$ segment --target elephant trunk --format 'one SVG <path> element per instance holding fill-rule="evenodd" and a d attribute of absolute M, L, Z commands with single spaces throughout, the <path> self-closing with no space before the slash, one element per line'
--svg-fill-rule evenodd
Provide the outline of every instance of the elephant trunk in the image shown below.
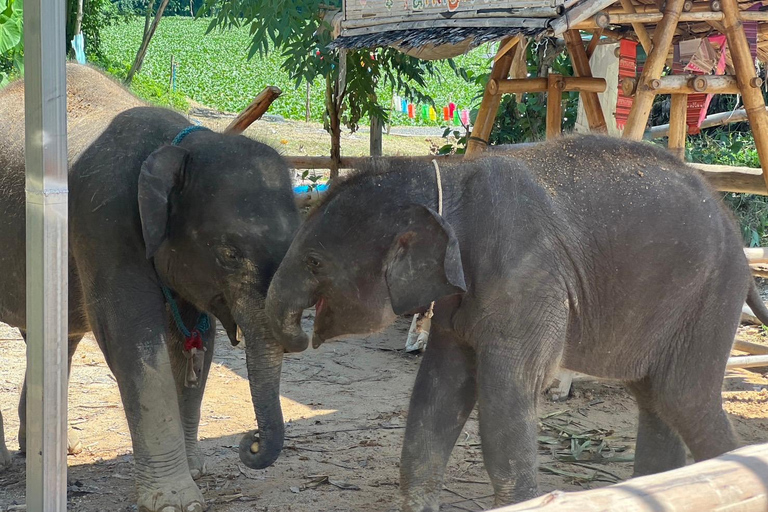
<path fill-rule="evenodd" d="M 291 272 L 286 270 L 286 265 L 281 265 L 274 277 L 268 291 L 265 311 L 272 331 L 277 340 L 287 352 L 301 352 L 309 346 L 309 336 L 302 330 L 301 323 L 302 312 L 313 305 L 311 292 L 305 289 L 307 285 L 292 286 L 285 275 Z M 292 299 L 288 294 L 298 297 L 298 300 Z"/>
<path fill-rule="evenodd" d="M 265 319 L 263 308 L 258 308 L 249 312 L 252 321 L 241 323 L 240 326 L 245 336 L 245 347 L 247 368 L 252 400 L 259 430 L 247 433 L 240 442 L 239 453 L 241 461 L 248 467 L 254 469 L 263 469 L 274 463 L 283 448 L 284 438 L 284 426 L 280 398 L 280 378 L 284 350 L 276 341 L 272 335 Z"/>

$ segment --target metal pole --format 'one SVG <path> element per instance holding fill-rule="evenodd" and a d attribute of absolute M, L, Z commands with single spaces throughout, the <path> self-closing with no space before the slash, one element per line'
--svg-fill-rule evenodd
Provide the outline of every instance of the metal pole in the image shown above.
<path fill-rule="evenodd" d="M 28 401 L 26 497 L 28 512 L 66 512 L 67 379 L 68 196 L 66 128 L 65 3 L 60 0 L 26 0 L 24 6 L 26 150 L 26 196 L 27 350 Z"/>

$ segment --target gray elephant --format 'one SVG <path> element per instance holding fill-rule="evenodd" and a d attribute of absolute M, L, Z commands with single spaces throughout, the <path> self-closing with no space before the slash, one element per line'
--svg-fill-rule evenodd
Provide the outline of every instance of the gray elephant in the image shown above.
<path fill-rule="evenodd" d="M 273 339 L 264 314 L 264 301 L 268 285 L 288 247 L 300 221 L 286 164 L 273 149 L 242 136 L 230 136 L 192 127 L 184 116 L 165 109 L 145 106 L 95 69 L 68 64 L 69 186 L 69 318 L 70 356 L 84 333 L 92 330 L 118 383 L 131 434 L 140 511 L 203 511 L 204 498 L 192 478 L 205 470 L 197 437 L 201 400 L 213 352 L 216 317 L 236 344 L 238 326 L 245 337 L 248 375 L 260 434 L 248 433 L 241 444 L 240 458 L 248 467 L 263 468 L 274 462 L 282 449 L 284 428 L 279 398 L 279 380 L 284 349 Z M 23 82 L 17 82 L 0 92 L 0 127 L 5 137 L 0 152 L 0 245 L 0 319 L 25 331 L 25 231 Z M 19 443 L 24 446 L 24 407 Z M 3 441 L 1 465 L 9 460 Z"/>
<path fill-rule="evenodd" d="M 303 224 L 269 287 L 266 309 L 278 339 L 290 351 L 304 350 L 310 340 L 298 326 L 301 310 L 316 305 L 313 346 L 340 335 L 369 333 L 387 326 L 399 314 L 421 312 L 435 302 L 431 336 L 412 394 L 401 460 L 401 487 L 405 511 L 437 511 L 444 470 L 456 440 L 472 408 L 477 404 L 484 462 L 494 488 L 496 506 L 536 497 L 537 398 L 559 365 L 578 372 L 625 382 L 638 401 L 640 413 L 634 474 L 642 475 L 684 466 L 686 445 L 698 461 L 735 449 L 738 441 L 721 404 L 721 384 L 745 297 L 762 322 L 768 318 L 751 278 L 735 222 L 697 172 L 654 145 L 590 136 L 552 142 L 506 156 L 485 157 L 458 164 L 427 165 L 397 161 L 339 183 Z"/>

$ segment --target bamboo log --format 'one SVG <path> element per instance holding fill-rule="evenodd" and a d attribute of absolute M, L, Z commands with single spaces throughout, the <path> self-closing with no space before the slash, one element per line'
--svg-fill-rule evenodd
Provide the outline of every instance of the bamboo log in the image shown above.
<path fill-rule="evenodd" d="M 726 369 L 741 368 L 747 368 L 768 367 L 768 355 L 756 355 L 754 356 L 740 356 L 730 357 L 727 362 Z"/>
<path fill-rule="evenodd" d="M 564 33 L 566 45 L 571 58 L 573 69 L 577 77 L 588 78 L 592 78 L 590 64 L 579 31 L 569 30 Z M 591 131 L 602 133 L 607 133 L 607 126 L 600 102 L 596 92 L 588 92 L 586 91 L 581 94 L 581 98 L 589 126 Z"/>
<path fill-rule="evenodd" d="M 548 82 L 546 78 L 532 78 L 530 79 L 519 79 L 489 80 L 488 87 L 497 94 L 505 94 L 529 92 L 546 92 L 548 87 Z M 563 92 L 573 91 L 598 93 L 606 90 L 606 82 L 604 78 L 584 77 L 562 77 Z"/>
<path fill-rule="evenodd" d="M 704 176 L 715 190 L 722 191 L 763 195 L 768 195 L 764 180 L 760 169 L 730 166 L 699 164 L 688 164 L 703 172 Z"/>
<path fill-rule="evenodd" d="M 611 486 L 590 490 L 570 493 L 555 491 L 523 503 L 497 509 L 496 512 L 689 512 L 715 511 L 764 512 L 768 509 L 767 477 L 765 469 L 768 465 L 768 443 L 738 449 L 715 458 L 668 472 L 637 478 Z"/>
<path fill-rule="evenodd" d="M 515 45 L 510 45 L 510 40 L 506 40 L 501 43 L 497 58 L 492 69 L 490 78 L 483 95 L 473 130 L 467 144 L 466 155 L 481 151 L 487 145 L 500 102 L 501 97 L 498 91 L 492 91 L 492 83 L 507 79 L 514 55 L 512 51 Z M 511 40 L 521 41 L 519 37 L 515 37 Z"/>
<path fill-rule="evenodd" d="M 736 0 L 722 0 L 722 7 L 728 45 L 744 103 L 754 137 L 756 147 L 763 171 L 763 177 L 768 189 L 768 115 L 765 110 L 766 106 L 761 91 L 758 87 L 751 87 L 755 84 L 756 76 L 755 67 L 743 26 L 739 19 L 739 7 Z"/>
<path fill-rule="evenodd" d="M 745 248 L 744 251 L 746 257 L 750 264 L 757 263 L 768 263 L 768 247 L 759 247 L 755 248 Z"/>
<path fill-rule="evenodd" d="M 546 139 L 549 140 L 562 136 L 562 93 L 564 89 L 564 85 L 563 76 L 550 73 L 547 78 L 548 85 L 547 90 L 546 134 Z"/>
<path fill-rule="evenodd" d="M 768 346 L 746 341 L 745 340 L 735 339 L 733 349 L 755 355 L 768 355 Z"/>
<path fill-rule="evenodd" d="M 706 117 L 701 126 L 702 129 L 725 125 L 728 124 L 748 121 L 748 117 L 746 112 L 743 108 L 729 112 L 725 112 L 711 115 Z M 668 136 L 670 127 L 669 124 L 665 124 L 652 127 L 647 133 L 646 135 L 651 138 L 658 138 Z"/>
<path fill-rule="evenodd" d="M 653 24 L 659 23 L 663 19 L 663 14 L 658 12 L 650 13 L 620 14 L 609 14 L 607 15 L 603 13 L 587 19 L 574 26 L 574 28 L 580 30 L 593 30 L 596 28 L 605 28 L 614 25 Z M 688 22 L 692 23 L 701 22 L 717 22 L 722 21 L 724 17 L 722 12 L 683 12 L 680 16 L 679 22 Z M 750 21 L 766 21 L 768 18 L 764 12 L 750 13 L 748 16 L 755 18 Z"/>
<path fill-rule="evenodd" d="M 671 98 L 670 121 L 670 130 L 668 142 L 668 149 L 682 160 L 685 158 L 685 147 L 687 131 L 686 117 L 687 113 L 687 102 L 688 96 L 685 94 L 672 94 Z"/>
<path fill-rule="evenodd" d="M 633 29 L 639 40 L 646 54 L 650 53 L 652 48 L 652 43 L 651 38 L 642 22 L 632 23 Z M 631 0 L 621 0 L 622 7 L 627 14 L 633 14 L 636 12 L 635 7 Z"/>
<path fill-rule="evenodd" d="M 250 105 L 237 116 L 224 131 L 225 133 L 238 134 L 243 132 L 254 122 L 263 116 L 270 106 L 283 92 L 278 87 L 272 86 L 268 86 L 260 93 L 257 96 Z"/>
<path fill-rule="evenodd" d="M 566 30 L 575 28 L 577 24 L 592 16 L 595 13 L 613 4 L 616 0 L 585 0 L 571 8 L 562 16 L 552 21 L 549 25 L 555 37 L 562 35 Z"/>
<path fill-rule="evenodd" d="M 527 76 L 527 60 L 526 56 L 527 52 L 527 42 L 526 38 L 521 36 L 520 40 L 516 47 L 513 50 L 513 57 L 510 69 L 509 76 L 513 79 L 525 79 Z M 522 101 L 522 95 L 520 94 L 516 96 L 515 101 Z"/>
<path fill-rule="evenodd" d="M 691 94 L 704 92 L 714 94 L 740 94 L 740 89 L 737 80 L 734 76 L 726 75 L 722 76 L 700 75 L 668 75 L 661 78 L 650 80 L 645 87 L 655 94 Z M 622 81 L 622 88 L 625 95 L 637 94 L 638 83 L 632 79 Z M 754 86 L 758 88 L 763 84 L 758 77 L 754 82 Z"/>
<path fill-rule="evenodd" d="M 640 140 L 645 130 L 655 93 L 643 86 L 651 80 L 660 78 L 677 27 L 677 23 L 685 0 L 667 0 L 664 17 L 658 25 L 653 35 L 653 49 L 648 56 L 639 81 L 640 85 L 639 90 L 636 95 L 625 126 L 623 137 L 634 140 Z"/>
<path fill-rule="evenodd" d="M 594 52 L 600 42 L 604 29 L 598 28 L 592 32 L 592 37 L 588 46 L 586 50 L 586 54 L 588 59 L 592 59 L 591 58 Z"/>

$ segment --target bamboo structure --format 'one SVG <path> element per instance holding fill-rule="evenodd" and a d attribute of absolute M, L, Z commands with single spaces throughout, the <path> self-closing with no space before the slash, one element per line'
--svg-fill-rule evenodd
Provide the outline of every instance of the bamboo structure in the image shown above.
<path fill-rule="evenodd" d="M 264 89 L 253 101 L 250 105 L 239 114 L 225 129 L 225 133 L 238 134 L 243 132 L 254 122 L 262 117 L 269 107 L 283 92 L 278 87 L 270 86 Z"/>
<path fill-rule="evenodd" d="M 584 78 L 592 78 L 592 73 L 589 64 L 589 59 L 585 50 L 582 39 L 578 31 L 574 30 L 567 30 L 564 35 L 566 44 L 576 76 Z M 589 125 L 593 131 L 601 133 L 607 132 L 605 117 L 602 110 L 597 93 L 605 91 L 605 82 L 603 79 L 603 87 L 601 91 L 583 91 L 581 96 L 584 106 Z M 624 0 L 630 3 L 631 5 L 631 0 Z"/>
<path fill-rule="evenodd" d="M 687 103 L 688 95 L 678 93 L 672 95 L 671 99 L 669 139 L 668 146 L 670 150 L 680 158 L 683 159 L 685 154 L 685 145 L 687 128 L 686 123 Z"/>

